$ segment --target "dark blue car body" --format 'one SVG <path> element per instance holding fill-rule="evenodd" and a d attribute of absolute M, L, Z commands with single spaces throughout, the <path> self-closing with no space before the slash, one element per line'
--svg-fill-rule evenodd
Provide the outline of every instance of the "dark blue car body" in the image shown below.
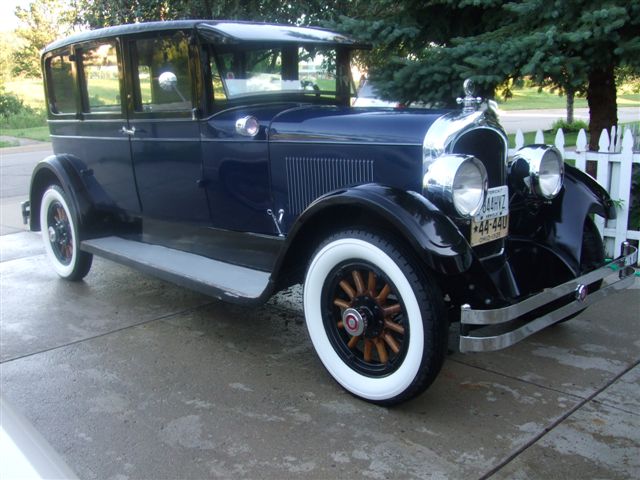
<path fill-rule="evenodd" d="M 606 192 L 583 173 L 564 165 L 551 147 L 535 146 L 509 159 L 506 136 L 489 104 L 477 108 L 468 94 L 463 111 L 351 107 L 350 54 L 363 44 L 326 30 L 259 24 L 192 20 L 129 25 L 86 32 L 49 44 L 42 57 L 54 155 L 40 162 L 33 173 L 29 206 L 31 230 L 40 230 L 62 277 L 78 280 L 88 273 L 91 253 L 104 256 L 225 300 L 249 304 L 263 301 L 282 288 L 311 278 L 326 241 L 354 230 L 356 241 L 373 232 L 411 261 L 417 277 L 438 287 L 439 332 L 460 320 L 462 351 L 501 349 L 580 310 L 599 295 L 606 272 L 601 241 L 589 215 L 614 216 L 616 212 Z M 349 333 L 327 334 L 347 365 L 360 334 L 365 341 L 355 363 L 343 376 L 320 354 L 329 371 L 349 391 L 368 400 L 394 404 L 418 393 L 436 376 L 443 354 L 437 350 L 432 373 L 381 393 L 350 385 L 350 371 L 381 382 L 398 375 L 411 352 L 408 342 L 408 304 L 402 300 L 402 287 L 392 294 L 402 315 L 381 316 L 386 304 L 375 294 L 386 271 L 362 261 L 354 272 L 370 270 L 368 280 L 355 272 L 352 286 L 337 287 L 333 305 L 323 315 L 335 315 L 341 330 L 351 321 Z M 635 253 L 628 247 L 615 262 L 624 269 L 626 286 Z M 475 194 L 482 198 L 471 214 L 463 210 Z M 545 192 L 558 176 L 560 182 L 555 192 Z M 394 278 L 390 273 L 386 284 L 393 290 Z"/>

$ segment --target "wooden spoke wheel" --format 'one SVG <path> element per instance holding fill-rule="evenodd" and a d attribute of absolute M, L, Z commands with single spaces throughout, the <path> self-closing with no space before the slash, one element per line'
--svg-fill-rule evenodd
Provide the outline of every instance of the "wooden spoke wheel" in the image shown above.
<path fill-rule="evenodd" d="M 418 268 L 414 256 L 405 252 L 391 241 L 370 232 L 359 230 L 350 230 L 332 235 L 316 250 L 307 270 L 304 289 L 304 302 L 306 325 L 318 356 L 331 375 L 349 392 L 361 398 L 380 404 L 391 405 L 408 399 L 422 392 L 435 378 L 441 367 L 446 349 L 448 323 L 445 318 L 442 297 L 436 284 Z"/>
<path fill-rule="evenodd" d="M 64 265 L 69 265 L 73 256 L 73 236 L 68 217 L 61 203 L 57 200 L 50 203 L 47 214 L 47 232 L 52 249 L 57 259 Z"/>
<path fill-rule="evenodd" d="M 52 185 L 43 194 L 40 207 L 40 224 L 45 251 L 57 274 L 66 280 L 80 280 L 89 272 L 92 262 L 92 255 L 79 249 L 79 244 L 77 230 L 77 224 L 72 207 L 63 189 L 57 185 Z"/>
<path fill-rule="evenodd" d="M 323 299 L 327 313 L 323 317 L 326 329 L 335 348 L 345 361 L 349 362 L 355 370 L 370 376 L 384 376 L 392 372 L 401 364 L 409 342 L 410 327 L 406 319 L 406 315 L 396 288 L 386 275 L 374 266 L 360 262 L 349 262 L 338 266 L 330 275 L 332 280 L 323 291 Z"/>

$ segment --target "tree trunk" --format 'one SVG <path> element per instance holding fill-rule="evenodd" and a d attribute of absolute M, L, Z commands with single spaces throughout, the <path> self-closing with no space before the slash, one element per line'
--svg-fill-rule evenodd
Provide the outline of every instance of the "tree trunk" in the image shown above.
<path fill-rule="evenodd" d="M 574 107 L 575 91 L 572 89 L 567 89 L 566 94 L 566 120 L 568 124 L 572 124 L 574 121 Z"/>
<path fill-rule="evenodd" d="M 588 78 L 587 99 L 590 112 L 590 123 L 589 150 L 597 150 L 599 138 L 603 129 L 608 129 L 617 124 L 617 113 L 616 90 L 614 71 L 614 65 L 603 65 L 600 69 L 592 70 L 589 74 Z"/>

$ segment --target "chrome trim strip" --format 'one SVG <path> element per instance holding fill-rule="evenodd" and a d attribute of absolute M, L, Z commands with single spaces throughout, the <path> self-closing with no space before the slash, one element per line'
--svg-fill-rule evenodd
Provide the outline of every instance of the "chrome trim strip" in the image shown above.
<path fill-rule="evenodd" d="M 129 137 L 107 137 L 109 136 L 102 137 L 96 136 L 62 135 L 57 135 L 50 134 L 50 137 L 54 138 L 69 139 L 92 140 L 107 140 L 111 141 L 115 140 L 122 141 L 129 141 Z"/>
<path fill-rule="evenodd" d="M 310 145 L 314 144 L 331 145 L 355 145 L 372 146 L 370 145 L 396 147 L 400 146 L 415 147 L 420 147 L 420 143 L 393 143 L 371 142 L 348 141 L 338 140 L 311 140 L 313 141 L 305 140 L 283 140 L 275 139 L 270 141 L 271 144 L 276 144 L 280 143 L 285 144 L 293 144 Z"/>
<path fill-rule="evenodd" d="M 132 137 L 131 140 L 133 142 L 145 142 L 151 141 L 155 143 L 166 142 L 185 142 L 196 143 L 200 142 L 200 137 L 180 138 L 168 138 L 146 137 Z"/>
<path fill-rule="evenodd" d="M 119 124 L 126 123 L 126 118 L 109 118 L 97 119 L 93 118 L 87 119 L 80 119 L 75 117 L 75 113 L 73 118 L 61 118 L 47 119 L 47 123 L 60 124 L 71 123 L 83 125 L 90 123 L 117 123 Z"/>
<path fill-rule="evenodd" d="M 219 138 L 215 138 L 201 137 L 200 140 L 201 142 L 214 143 L 221 143 L 225 142 L 230 143 L 246 142 L 250 141 L 252 144 L 257 143 L 268 143 L 268 140 L 261 140 L 254 137 L 251 140 L 246 137 L 237 137 Z"/>
<path fill-rule="evenodd" d="M 564 283 L 513 305 L 497 309 L 477 310 L 461 307 L 461 323 L 468 325 L 493 325 L 507 322 L 521 316 L 560 298 L 574 292 L 579 285 L 588 285 L 620 271 L 611 269 L 613 267 L 622 268 L 629 267 L 637 263 L 638 253 L 635 247 L 629 246 L 631 251 L 627 255 L 623 255 L 598 269 Z"/>
<path fill-rule="evenodd" d="M 591 294 L 582 302 L 577 300 L 558 309 L 534 320 L 519 328 L 501 335 L 484 337 L 471 335 L 467 336 L 460 335 L 459 350 L 462 352 L 479 352 L 499 350 L 508 347 L 541 330 L 571 315 L 604 298 L 627 288 L 633 284 L 635 279 L 634 275 L 629 275 L 616 282 L 605 287 Z M 479 330 L 473 333 L 479 333 Z"/>

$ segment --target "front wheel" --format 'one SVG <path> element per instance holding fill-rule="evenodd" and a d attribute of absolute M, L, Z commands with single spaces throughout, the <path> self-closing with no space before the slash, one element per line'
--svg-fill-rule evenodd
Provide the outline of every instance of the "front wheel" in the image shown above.
<path fill-rule="evenodd" d="M 56 185 L 51 185 L 42 196 L 40 211 L 40 225 L 46 253 L 56 272 L 61 277 L 68 280 L 79 280 L 85 277 L 89 271 L 92 263 L 92 255 L 79 249 L 79 244 L 76 218 L 63 189 Z"/>
<path fill-rule="evenodd" d="M 445 318 L 442 297 L 436 285 L 415 266 L 395 244 L 373 233 L 357 230 L 338 233 L 325 241 L 314 254 L 307 271 L 304 288 L 304 306 L 307 328 L 316 352 L 327 370 L 345 389 L 356 396 L 380 404 L 391 405 L 410 399 L 425 390 L 435 379 L 442 365 L 446 349 L 448 323 Z"/>

